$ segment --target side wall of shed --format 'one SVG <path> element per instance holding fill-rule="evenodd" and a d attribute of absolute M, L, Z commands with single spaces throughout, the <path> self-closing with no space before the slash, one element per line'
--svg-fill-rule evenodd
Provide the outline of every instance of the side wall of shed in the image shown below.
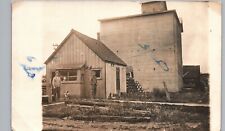
<path fill-rule="evenodd" d="M 106 63 L 106 75 L 107 73 L 106 78 L 106 95 L 107 99 L 110 93 L 112 94 L 116 94 L 116 68 L 118 67 L 120 70 L 120 92 L 126 92 L 126 67 L 124 66 L 117 65 L 113 65 L 109 63 Z"/>

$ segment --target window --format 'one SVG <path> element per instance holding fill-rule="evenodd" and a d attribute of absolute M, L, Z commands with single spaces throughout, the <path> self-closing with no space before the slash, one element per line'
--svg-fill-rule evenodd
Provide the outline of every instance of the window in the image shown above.
<path fill-rule="evenodd" d="M 77 81 L 78 76 L 77 75 L 77 70 L 71 69 L 61 69 L 63 70 L 59 70 L 60 75 L 62 79 L 62 81 Z"/>
<path fill-rule="evenodd" d="M 97 79 L 101 79 L 101 69 L 93 69 L 93 70 L 95 73 L 95 75 Z"/>

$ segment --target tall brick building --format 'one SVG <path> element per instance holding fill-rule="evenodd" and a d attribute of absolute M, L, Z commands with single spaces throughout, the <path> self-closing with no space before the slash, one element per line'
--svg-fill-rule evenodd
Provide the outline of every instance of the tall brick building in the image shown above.
<path fill-rule="evenodd" d="M 132 66 L 134 75 L 136 80 L 140 83 L 145 91 L 151 91 L 155 88 L 163 88 L 163 81 L 165 81 L 169 91 L 174 92 L 178 91 L 182 88 L 183 84 L 182 79 L 182 49 L 181 34 L 183 31 L 183 26 L 179 19 L 175 10 L 167 10 L 166 2 L 158 1 L 151 2 L 141 3 L 142 9 L 142 13 L 140 14 L 128 16 L 113 18 L 103 19 L 99 20 L 100 22 L 100 40 L 104 43 L 116 54 L 126 62 L 128 66 Z"/>

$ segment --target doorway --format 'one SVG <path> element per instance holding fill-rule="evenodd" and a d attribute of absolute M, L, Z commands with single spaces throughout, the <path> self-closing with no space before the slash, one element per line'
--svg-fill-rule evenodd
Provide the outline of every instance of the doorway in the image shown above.
<path fill-rule="evenodd" d="M 120 95 L 120 68 L 118 67 L 116 67 L 116 92 L 119 97 Z"/>
<path fill-rule="evenodd" d="M 53 79 L 55 76 L 55 71 L 56 70 L 52 71 L 51 76 L 51 82 L 50 80 L 51 89 L 50 87 L 51 91 L 52 101 L 55 102 L 56 102 L 56 98 L 55 93 L 53 86 L 52 82 L 53 84 Z"/>
<path fill-rule="evenodd" d="M 87 68 L 86 68 L 84 72 L 84 79 L 83 77 L 84 81 L 84 88 L 82 89 L 83 93 L 82 91 L 82 97 L 87 98 L 91 98 L 92 93 L 91 90 L 91 79 L 92 73 L 91 69 Z"/>

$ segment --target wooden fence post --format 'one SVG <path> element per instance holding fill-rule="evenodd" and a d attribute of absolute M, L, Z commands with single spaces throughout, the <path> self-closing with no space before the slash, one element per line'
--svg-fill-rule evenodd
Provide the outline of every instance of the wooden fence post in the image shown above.
<path fill-rule="evenodd" d="M 171 100 L 170 95 L 167 88 L 165 81 L 163 81 L 163 83 L 166 95 L 167 101 L 170 101 Z"/>

